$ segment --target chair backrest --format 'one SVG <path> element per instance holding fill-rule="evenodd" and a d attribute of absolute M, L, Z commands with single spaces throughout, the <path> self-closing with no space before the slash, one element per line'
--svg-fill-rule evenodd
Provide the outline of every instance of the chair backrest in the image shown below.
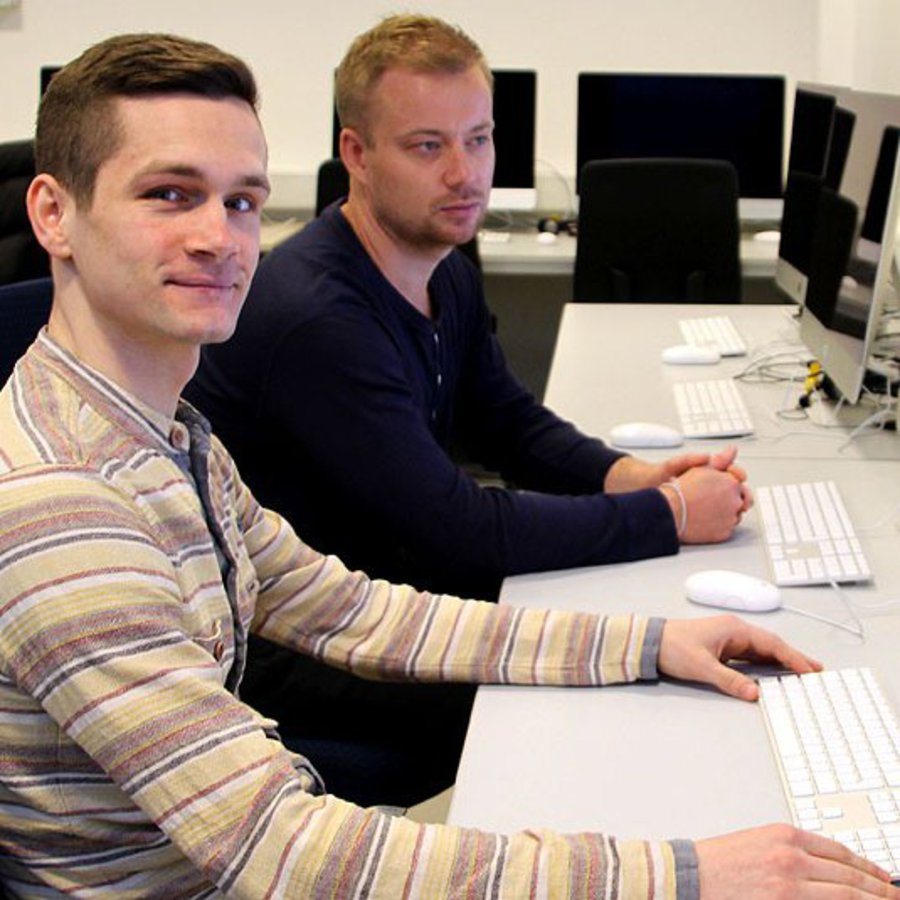
<path fill-rule="evenodd" d="M 53 290 L 50 277 L 0 286 L 0 386 L 6 382 L 15 364 L 34 340 L 39 330 L 48 320 Z"/>
<path fill-rule="evenodd" d="M 347 196 L 349 189 L 349 176 L 345 167 L 340 158 L 333 158 L 325 161 L 318 167 L 315 212 L 317 218 L 329 204 L 342 197 Z"/>
<path fill-rule="evenodd" d="M 50 272 L 49 258 L 34 236 L 26 213 L 25 200 L 27 189 L 35 173 L 32 139 L 0 144 L 0 285 L 47 276 Z"/>
<path fill-rule="evenodd" d="M 718 160 L 678 159 L 591 160 L 582 171 L 573 300 L 591 302 L 739 302 L 741 294 L 737 173 L 730 163 Z"/>

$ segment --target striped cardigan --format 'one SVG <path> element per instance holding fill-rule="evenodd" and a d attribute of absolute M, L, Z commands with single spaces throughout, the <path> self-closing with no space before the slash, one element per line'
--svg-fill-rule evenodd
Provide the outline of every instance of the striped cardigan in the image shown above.
<path fill-rule="evenodd" d="M 95 371 L 79 363 L 42 332 L 0 393 L 0 874 L 8 890 L 24 896 L 205 897 L 695 897 L 697 890 L 696 860 L 690 843 L 619 841 L 596 834 L 560 835 L 538 829 L 504 836 L 445 826 L 423 825 L 349 804 L 323 792 L 313 769 L 281 746 L 268 722 L 237 697 L 249 630 L 371 678 L 594 686 L 654 676 L 661 621 L 518 609 L 421 593 L 368 578 L 307 547 L 281 518 L 259 506 L 240 480 L 230 458 L 192 407 L 182 403 L 174 421 L 147 408 Z"/>

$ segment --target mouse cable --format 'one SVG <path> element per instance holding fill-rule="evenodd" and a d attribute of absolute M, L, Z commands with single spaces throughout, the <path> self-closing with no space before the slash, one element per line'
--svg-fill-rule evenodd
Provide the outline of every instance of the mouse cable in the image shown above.
<path fill-rule="evenodd" d="M 848 632 L 857 637 L 864 643 L 866 639 L 863 624 L 854 610 L 853 604 L 838 583 L 832 580 L 829 584 L 842 601 L 855 626 L 849 625 L 804 609 L 783 604 L 781 608 L 786 610 L 833 626 Z"/>
<path fill-rule="evenodd" d="M 900 502 L 895 502 L 881 517 L 870 524 L 861 525 L 857 525 L 856 530 L 859 532 L 869 532 L 878 530 L 888 524 L 897 516 L 900 511 Z"/>
<path fill-rule="evenodd" d="M 864 641 L 865 637 L 862 626 L 854 627 L 800 608 L 784 604 L 783 603 L 781 609 L 812 619 L 828 624 L 848 632 Z M 854 621 L 858 621 L 857 617 L 853 614 Z"/>

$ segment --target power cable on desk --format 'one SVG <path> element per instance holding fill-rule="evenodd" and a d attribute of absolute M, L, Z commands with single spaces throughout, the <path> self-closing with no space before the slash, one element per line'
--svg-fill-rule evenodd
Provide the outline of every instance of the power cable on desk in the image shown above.
<path fill-rule="evenodd" d="M 577 218 L 577 212 L 574 195 L 568 181 L 556 166 L 547 160 L 540 159 L 536 159 L 536 163 L 547 167 L 563 187 L 565 193 L 567 205 L 563 213 L 562 218 L 567 220 Z"/>

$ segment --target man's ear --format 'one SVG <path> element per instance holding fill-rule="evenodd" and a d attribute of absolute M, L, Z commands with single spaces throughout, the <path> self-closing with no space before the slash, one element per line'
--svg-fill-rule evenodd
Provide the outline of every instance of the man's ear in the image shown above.
<path fill-rule="evenodd" d="M 365 183 L 366 177 L 365 144 L 360 134 L 352 128 L 342 128 L 339 137 L 339 149 L 340 157 L 350 176 Z"/>
<path fill-rule="evenodd" d="M 59 183 L 54 177 L 42 172 L 34 178 L 29 187 L 26 197 L 27 210 L 32 227 L 38 241 L 51 256 L 60 259 L 69 259 L 72 254 L 69 244 L 68 235 L 69 222 L 74 213 L 74 199 Z"/>

